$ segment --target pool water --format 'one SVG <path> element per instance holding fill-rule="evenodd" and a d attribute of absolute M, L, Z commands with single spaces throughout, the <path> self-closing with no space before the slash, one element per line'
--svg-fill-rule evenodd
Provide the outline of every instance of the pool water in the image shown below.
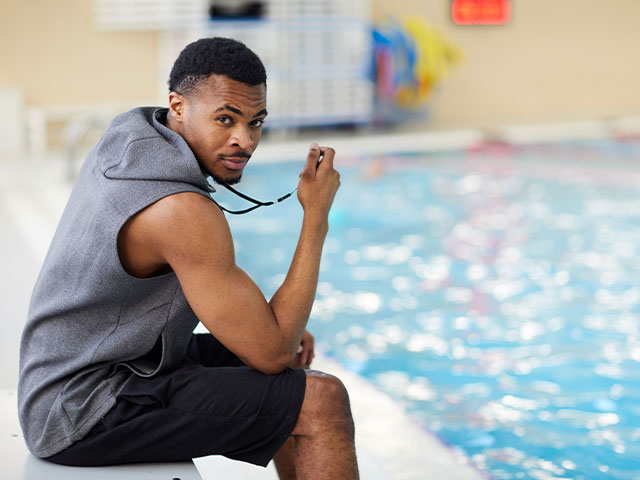
<path fill-rule="evenodd" d="M 322 350 L 396 399 L 427 428 L 466 453 L 476 465 L 498 479 L 640 479 L 640 142 L 595 141 L 510 147 L 497 146 L 457 152 L 338 159 L 342 182 L 330 219 L 330 232 L 325 245 L 317 295 L 309 326 Z M 279 205 L 229 219 L 236 244 L 237 261 L 270 297 L 283 280 L 297 240 L 302 211 L 294 198 Z M 266 201 L 288 192 L 296 183 L 303 162 L 249 166 L 239 190 Z M 221 191 L 215 197 L 228 205 L 240 207 L 242 202 Z"/>

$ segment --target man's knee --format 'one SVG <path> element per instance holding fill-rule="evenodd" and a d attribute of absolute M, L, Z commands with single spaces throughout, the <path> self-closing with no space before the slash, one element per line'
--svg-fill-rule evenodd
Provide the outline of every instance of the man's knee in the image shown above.
<path fill-rule="evenodd" d="M 307 370 L 306 387 L 305 394 L 297 425 L 294 434 L 298 431 L 304 434 L 310 434 L 327 429 L 334 431 L 338 430 L 352 437 L 354 428 L 351 412 L 348 393 L 344 385 L 337 377 L 317 371 Z"/>

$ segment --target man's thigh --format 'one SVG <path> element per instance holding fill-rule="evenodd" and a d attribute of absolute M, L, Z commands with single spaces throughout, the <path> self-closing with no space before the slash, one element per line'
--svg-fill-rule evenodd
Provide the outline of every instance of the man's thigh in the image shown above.
<path fill-rule="evenodd" d="M 102 465 L 162 461 L 178 461 L 214 454 L 265 466 L 290 435 L 297 421 L 305 392 L 306 376 L 303 370 L 288 369 L 279 375 L 266 375 L 244 366 L 234 367 L 207 367 L 197 364 L 187 364 L 176 370 L 161 373 L 151 378 L 133 376 L 118 396 L 116 405 L 86 437 L 59 454 L 49 458 L 52 462 L 75 465 Z"/>

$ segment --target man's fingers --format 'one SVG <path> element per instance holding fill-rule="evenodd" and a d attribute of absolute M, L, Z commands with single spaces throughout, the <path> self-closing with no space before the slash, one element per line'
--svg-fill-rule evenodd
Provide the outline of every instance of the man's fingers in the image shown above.
<path fill-rule="evenodd" d="M 306 163 L 300 175 L 301 176 L 305 176 L 311 178 L 315 176 L 315 172 L 322 164 L 324 169 L 332 169 L 334 164 L 335 150 L 330 147 L 320 147 L 315 141 L 310 145 L 310 149 L 308 154 Z M 320 155 L 323 157 L 319 163 Z"/>
<path fill-rule="evenodd" d="M 310 365 L 314 356 L 314 346 L 315 340 L 313 336 L 312 335 L 308 335 L 308 340 L 306 346 L 306 351 L 304 354 L 304 364 L 306 365 Z"/>
<path fill-rule="evenodd" d="M 306 163 L 301 173 L 301 176 L 312 178 L 314 177 L 319 157 L 321 152 L 320 148 L 318 144 L 314 142 L 310 145 L 310 149 L 308 154 Z"/>
<path fill-rule="evenodd" d="M 311 364 L 313 357 L 313 356 L 311 352 L 306 352 L 308 353 L 305 353 L 303 358 L 301 359 L 301 363 L 307 367 Z"/>
<path fill-rule="evenodd" d="M 315 356 L 314 349 L 312 348 L 307 352 L 305 362 L 306 365 L 310 365 L 312 363 L 313 359 Z"/>
<path fill-rule="evenodd" d="M 324 165 L 328 168 L 333 168 L 334 161 L 335 151 L 333 148 L 329 147 L 320 147 L 320 151 L 322 152 L 323 156 L 323 158 L 320 164 L 321 165 L 325 164 Z"/>

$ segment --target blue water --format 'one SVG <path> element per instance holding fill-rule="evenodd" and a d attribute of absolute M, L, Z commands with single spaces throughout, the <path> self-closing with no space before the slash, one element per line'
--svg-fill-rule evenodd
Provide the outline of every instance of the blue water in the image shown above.
<path fill-rule="evenodd" d="M 462 450 L 480 467 L 498 479 L 640 479 L 640 142 L 593 141 L 508 148 L 500 147 L 425 155 L 337 158 L 343 184 L 335 200 L 323 256 L 318 291 L 309 326 L 321 349 L 396 399 L 426 427 Z M 282 282 L 295 247 L 302 211 L 294 198 L 282 204 L 239 217 L 229 217 L 236 244 L 237 260 L 269 297 Z M 249 166 L 240 189 L 263 200 L 274 199 L 294 187 L 303 162 Z M 217 196 L 231 207 L 242 205 L 222 192 Z"/>

